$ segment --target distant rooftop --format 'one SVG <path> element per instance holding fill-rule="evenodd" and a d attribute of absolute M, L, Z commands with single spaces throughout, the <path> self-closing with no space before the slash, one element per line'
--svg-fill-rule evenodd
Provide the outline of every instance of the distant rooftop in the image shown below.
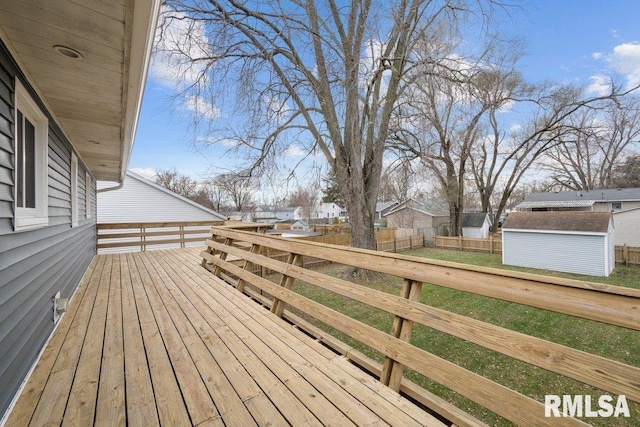
<path fill-rule="evenodd" d="M 584 207 L 589 207 L 598 202 L 640 201 L 640 188 L 627 188 L 625 189 L 609 189 L 585 191 L 544 192 L 538 193 L 533 193 L 526 197 L 525 201 L 518 205 L 516 209 L 549 208 L 561 208 Z"/>

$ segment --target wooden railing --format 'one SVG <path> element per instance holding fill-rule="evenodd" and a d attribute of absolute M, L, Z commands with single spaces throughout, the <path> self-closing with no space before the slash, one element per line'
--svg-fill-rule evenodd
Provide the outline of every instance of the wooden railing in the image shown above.
<path fill-rule="evenodd" d="M 271 309 L 277 316 L 283 316 L 378 377 L 390 387 L 408 395 L 460 426 L 483 424 L 464 412 L 404 378 L 405 367 L 433 380 L 519 425 L 587 425 L 578 419 L 545 417 L 545 406 L 538 401 L 411 344 L 413 324 L 420 324 L 583 383 L 612 394 L 623 395 L 629 400 L 640 402 L 640 368 L 441 309 L 418 302 L 423 282 L 432 284 L 640 331 L 640 290 L 452 263 L 311 242 L 297 241 L 221 227 L 212 227 L 206 250 L 202 252 L 202 266 Z M 296 280 L 385 311 L 395 316 L 391 332 L 382 331 L 296 293 L 292 288 Z M 397 296 L 301 267 L 306 256 L 403 278 L 401 295 Z M 383 354 L 387 358 L 380 364 L 292 314 L 286 307 L 292 307 L 312 317 Z M 270 250 L 286 254 L 282 261 L 265 256 Z M 277 272 L 280 276 L 262 277 L 264 269 Z"/>
<path fill-rule="evenodd" d="M 484 252 L 493 254 L 494 253 L 498 254 L 502 252 L 502 239 L 491 237 L 487 239 L 479 238 L 471 238 L 460 236 L 453 237 L 443 236 L 435 236 L 435 246 L 439 248 L 452 249 L 467 251 Z"/>
<path fill-rule="evenodd" d="M 184 222 L 152 222 L 130 223 L 103 223 L 97 224 L 97 247 L 98 252 L 113 251 L 144 251 L 148 249 L 175 247 L 183 248 L 190 244 L 204 244 L 210 233 L 211 226 L 222 225 L 226 223 L 222 221 L 186 221 Z M 234 224 L 235 228 L 253 231 L 260 229 L 266 229 L 268 225 L 245 224 Z"/>

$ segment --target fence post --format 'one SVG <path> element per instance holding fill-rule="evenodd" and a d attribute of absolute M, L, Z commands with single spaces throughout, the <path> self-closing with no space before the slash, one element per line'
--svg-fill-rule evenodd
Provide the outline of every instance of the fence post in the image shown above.
<path fill-rule="evenodd" d="M 628 247 L 626 243 L 623 246 L 623 262 L 626 267 L 628 264 Z"/>
<path fill-rule="evenodd" d="M 463 239 L 462 235 L 460 235 L 458 236 L 459 242 L 459 249 L 462 250 L 463 250 Z"/>
<path fill-rule="evenodd" d="M 380 382 L 388 386 L 395 391 L 399 391 L 404 372 L 404 366 L 400 363 L 386 356 L 383 366 L 380 378 Z M 405 342 L 410 342 L 414 323 L 413 321 L 397 316 L 394 319 L 391 335 Z M 418 282 L 410 279 L 404 279 L 403 286 L 401 293 L 401 297 L 415 302 L 419 299 L 422 289 L 422 282 Z"/>
<path fill-rule="evenodd" d="M 494 253 L 493 246 L 493 235 L 491 234 L 489 239 L 490 251 L 489 249 L 490 254 L 492 254 Z"/>

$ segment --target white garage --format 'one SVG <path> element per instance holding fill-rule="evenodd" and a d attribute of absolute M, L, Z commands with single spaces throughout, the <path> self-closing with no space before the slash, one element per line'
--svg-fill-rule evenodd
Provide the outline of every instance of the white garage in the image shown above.
<path fill-rule="evenodd" d="M 614 239 L 614 227 L 611 212 L 602 212 L 550 211 L 546 212 L 514 212 L 508 216 L 502 228 L 502 244 L 503 264 L 543 269 L 596 276 L 609 276 L 615 266 Z"/>

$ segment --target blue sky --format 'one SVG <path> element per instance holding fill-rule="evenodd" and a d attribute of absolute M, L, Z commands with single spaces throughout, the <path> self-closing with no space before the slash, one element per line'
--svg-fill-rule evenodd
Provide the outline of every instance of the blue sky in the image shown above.
<path fill-rule="evenodd" d="M 547 80 L 589 86 L 595 94 L 610 76 L 616 75 L 623 84 L 640 84 L 640 0 L 541 0 L 523 2 L 521 8 L 511 10 L 511 18 L 503 21 L 504 30 L 523 38 L 525 45 L 524 55 L 519 64 L 519 69 L 530 82 Z M 194 104 L 184 100 L 171 102 L 174 92 L 174 83 L 152 64 L 146 87 L 132 156 L 129 168 L 151 178 L 157 170 L 175 168 L 180 172 L 200 181 L 215 172 L 233 168 L 235 159 L 221 156 L 221 149 L 204 149 L 194 142 L 194 133 L 190 127 Z M 298 154 L 293 150 L 289 155 L 294 161 Z"/>

